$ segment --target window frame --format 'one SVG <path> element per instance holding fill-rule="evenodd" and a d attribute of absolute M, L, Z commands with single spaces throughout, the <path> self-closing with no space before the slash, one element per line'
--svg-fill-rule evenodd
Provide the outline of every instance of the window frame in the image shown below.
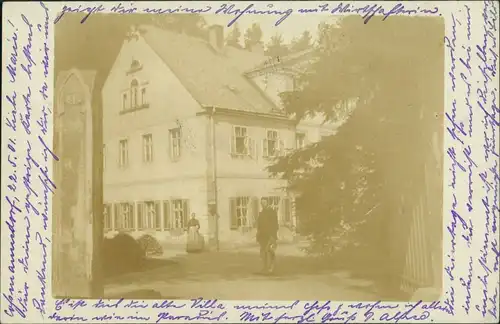
<path fill-rule="evenodd" d="M 231 144 L 231 146 L 230 151 L 231 155 L 239 157 L 248 156 L 252 155 L 251 142 L 251 138 L 249 135 L 249 128 L 248 126 L 236 125 L 232 125 Z M 238 138 L 243 138 L 243 142 L 244 152 L 238 152 Z M 240 129 L 245 131 L 245 135 L 243 136 L 237 136 L 236 133 L 236 129 Z"/>
<path fill-rule="evenodd" d="M 170 128 L 169 131 L 169 155 L 171 160 L 173 161 L 177 161 L 181 158 L 182 152 L 182 131 L 181 127 L 176 127 L 174 128 Z M 177 146 L 173 144 L 176 143 L 178 148 L 177 153 L 176 155 L 173 147 Z M 174 133 L 178 133 L 178 137 L 174 139 Z"/>
<path fill-rule="evenodd" d="M 154 158 L 153 145 L 153 138 L 152 133 L 146 133 L 142 135 L 142 159 L 144 163 L 152 163 Z M 149 144 L 147 140 L 147 139 L 149 139 Z"/>
<path fill-rule="evenodd" d="M 127 168 L 129 165 L 129 139 L 127 138 L 123 138 L 119 140 L 119 146 L 118 155 L 119 163 L 118 163 L 120 168 Z M 121 153 L 123 152 L 122 147 L 122 143 L 123 143 L 127 144 L 125 145 L 126 151 L 125 149 L 125 154 Z"/>

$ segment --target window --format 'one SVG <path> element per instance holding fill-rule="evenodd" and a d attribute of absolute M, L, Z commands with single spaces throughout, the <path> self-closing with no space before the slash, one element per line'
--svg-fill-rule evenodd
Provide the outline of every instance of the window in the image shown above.
<path fill-rule="evenodd" d="M 131 101 L 130 108 L 132 109 L 136 109 L 138 106 L 138 81 L 134 79 L 135 80 L 132 80 L 130 89 L 131 95 Z"/>
<path fill-rule="evenodd" d="M 239 126 L 233 126 L 233 133 L 231 139 L 230 147 L 230 151 L 231 155 L 236 156 L 253 156 L 253 151 L 255 147 L 254 141 L 248 136 L 248 128 Z"/>
<path fill-rule="evenodd" d="M 145 108 L 149 107 L 148 102 L 147 94 L 147 90 L 144 85 L 140 85 L 137 79 L 133 79 L 130 83 L 129 87 L 122 95 L 122 101 L 121 112 L 124 113 L 129 111 L 133 111 L 138 109 Z"/>
<path fill-rule="evenodd" d="M 181 154 L 181 129 L 179 128 L 174 128 L 169 131 L 170 141 L 170 156 L 173 161 L 178 160 Z"/>
<path fill-rule="evenodd" d="M 145 134 L 147 135 L 143 135 L 143 161 L 146 162 L 152 162 L 153 158 L 153 149 L 152 134 Z"/>
<path fill-rule="evenodd" d="M 127 109 L 127 95 L 128 94 L 124 93 L 122 95 L 122 111 L 126 111 Z"/>
<path fill-rule="evenodd" d="M 144 106 L 147 104 L 146 89 L 147 88 L 142 88 L 141 91 L 141 105 Z"/>
<path fill-rule="evenodd" d="M 305 134 L 303 133 L 296 133 L 296 147 L 297 149 L 301 149 L 304 148 L 305 144 Z"/>
<path fill-rule="evenodd" d="M 104 204 L 103 209 L 103 223 L 104 231 L 106 232 L 112 230 L 111 205 L 109 204 Z"/>
<path fill-rule="evenodd" d="M 129 231 L 135 229 L 134 214 L 134 208 L 133 204 L 127 203 L 119 203 L 115 205 L 115 228 L 118 230 L 122 230 Z"/>
<path fill-rule="evenodd" d="M 284 145 L 283 141 L 279 139 L 278 134 L 278 132 L 274 130 L 267 130 L 266 133 L 266 137 L 263 141 L 263 156 L 266 157 L 274 157 L 279 155 L 282 151 L 284 147 Z"/>
<path fill-rule="evenodd" d="M 124 139 L 125 140 L 120 140 L 119 145 L 119 166 L 122 167 L 126 167 L 128 164 L 128 140 Z"/>
<path fill-rule="evenodd" d="M 248 152 L 248 143 L 247 128 L 243 127 L 234 127 L 234 148 L 233 153 L 235 154 L 242 155 L 246 155 Z"/>
<path fill-rule="evenodd" d="M 278 211 L 280 202 L 280 197 L 278 196 L 270 196 L 266 197 L 262 197 L 267 200 L 268 205 L 276 211 Z"/>
<path fill-rule="evenodd" d="M 150 230 L 155 229 L 161 229 L 161 218 L 160 203 L 153 201 L 147 201 L 145 202 L 139 202 L 137 205 L 138 218 L 137 216 L 138 224 L 138 229 L 141 230 L 146 229 Z"/>
<path fill-rule="evenodd" d="M 187 226 L 188 216 L 189 211 L 188 208 L 188 200 L 177 199 L 171 201 L 172 220 L 171 225 L 171 229 L 182 229 L 186 227 Z"/>

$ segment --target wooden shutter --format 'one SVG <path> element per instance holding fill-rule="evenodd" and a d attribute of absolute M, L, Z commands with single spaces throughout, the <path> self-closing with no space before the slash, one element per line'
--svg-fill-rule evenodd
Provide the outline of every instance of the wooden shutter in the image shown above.
<path fill-rule="evenodd" d="M 157 230 L 161 230 L 161 202 L 159 201 L 155 201 L 154 204 L 154 209 L 155 213 L 154 218 L 153 220 L 154 224 L 153 228 Z"/>
<path fill-rule="evenodd" d="M 131 229 L 135 229 L 137 224 L 136 225 L 135 214 L 135 207 L 133 203 L 129 203 L 129 219 L 130 227 Z"/>
<path fill-rule="evenodd" d="M 238 221 L 236 209 L 236 198 L 229 198 L 230 208 L 230 229 L 238 229 Z"/>
<path fill-rule="evenodd" d="M 182 146 L 183 140 L 183 133 L 182 128 L 179 127 L 178 130 L 178 137 L 177 141 L 178 143 L 179 153 L 178 157 L 176 157 L 177 160 L 181 158 L 183 150 L 183 144 Z"/>
<path fill-rule="evenodd" d="M 262 142 L 262 156 L 264 157 L 268 157 L 268 143 L 267 139 L 263 139 Z"/>
<path fill-rule="evenodd" d="M 116 203 L 113 205 L 114 209 L 114 218 L 115 228 L 113 229 L 117 230 L 120 229 L 120 220 L 119 222 L 120 213 L 119 209 L 120 205 L 119 203 Z"/>
<path fill-rule="evenodd" d="M 236 154 L 236 127 L 233 126 L 233 130 L 230 137 L 229 138 L 229 154 L 233 155 Z"/>
<path fill-rule="evenodd" d="M 183 207 L 183 222 L 182 226 L 185 228 L 187 227 L 187 223 L 189 219 L 189 212 L 190 214 L 189 207 L 189 202 L 188 200 L 184 200 L 182 201 Z"/>
<path fill-rule="evenodd" d="M 140 231 L 141 230 L 144 228 L 144 218 L 147 217 L 147 213 L 145 213 L 145 203 L 141 202 L 137 202 L 137 222 L 138 222 L 137 227 Z"/>
<path fill-rule="evenodd" d="M 171 229 L 172 225 L 171 223 L 170 203 L 168 200 L 164 200 L 166 201 L 163 201 L 163 230 L 167 230 Z"/>
<path fill-rule="evenodd" d="M 278 154 L 276 155 L 285 155 L 285 141 L 281 139 L 279 139 L 278 142 Z"/>
<path fill-rule="evenodd" d="M 256 226 L 259 213 L 259 198 L 257 197 L 250 197 L 251 213 L 249 217 L 250 217 L 250 226 L 255 228 Z"/>
<path fill-rule="evenodd" d="M 255 141 L 251 138 L 248 137 L 247 140 L 247 155 L 250 157 L 254 157 L 255 155 Z"/>

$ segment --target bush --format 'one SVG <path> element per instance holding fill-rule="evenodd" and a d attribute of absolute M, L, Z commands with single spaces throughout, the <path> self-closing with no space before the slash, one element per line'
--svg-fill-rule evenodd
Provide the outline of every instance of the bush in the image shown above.
<path fill-rule="evenodd" d="M 103 244 L 103 268 L 105 276 L 120 274 L 138 270 L 143 263 L 145 256 L 145 252 L 137 241 L 131 236 L 125 233 L 120 233 L 112 238 L 105 238 Z"/>
<path fill-rule="evenodd" d="M 148 234 L 145 234 L 138 238 L 137 241 L 142 249 L 145 253 L 147 255 L 162 255 L 163 253 L 163 249 L 157 239 L 152 236 Z"/>

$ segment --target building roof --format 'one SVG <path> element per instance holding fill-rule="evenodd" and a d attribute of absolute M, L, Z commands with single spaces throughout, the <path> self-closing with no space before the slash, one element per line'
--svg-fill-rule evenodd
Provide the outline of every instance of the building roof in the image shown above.
<path fill-rule="evenodd" d="M 276 106 L 249 78 L 245 73 L 265 61 L 266 57 L 252 52 L 227 46 L 220 52 L 215 51 L 205 40 L 151 26 L 141 26 L 142 36 L 148 44 L 167 65 L 191 94 L 201 105 L 241 111 L 264 113 L 276 113 Z"/>

